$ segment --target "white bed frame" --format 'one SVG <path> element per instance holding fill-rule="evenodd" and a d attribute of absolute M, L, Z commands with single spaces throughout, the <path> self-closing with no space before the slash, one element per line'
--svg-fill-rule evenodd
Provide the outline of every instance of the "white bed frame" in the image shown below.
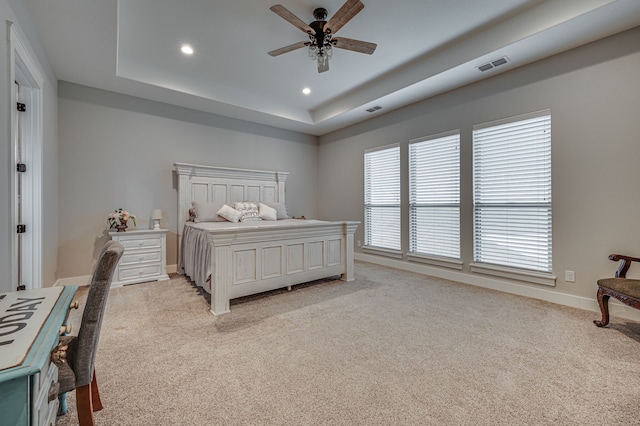
<path fill-rule="evenodd" d="M 260 229 L 233 229 L 210 231 L 208 238 L 211 249 L 211 312 L 217 316 L 230 312 L 230 299 L 338 275 L 345 281 L 354 281 L 354 233 L 360 221 L 338 221 L 326 222 L 310 221 L 301 226 Z M 266 203 L 285 203 L 285 183 L 289 172 L 247 170 L 179 163 L 173 163 L 178 179 L 178 229 L 179 257 L 183 230 L 193 201 L 231 203 L 238 201 L 254 201 Z"/>

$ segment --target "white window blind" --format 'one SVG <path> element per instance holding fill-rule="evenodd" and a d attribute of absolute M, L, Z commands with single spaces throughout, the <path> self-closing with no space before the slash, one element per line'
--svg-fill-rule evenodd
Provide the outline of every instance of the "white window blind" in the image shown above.
<path fill-rule="evenodd" d="M 460 140 L 459 131 L 454 134 L 442 135 L 431 138 L 411 141 L 409 145 L 410 227 L 410 253 L 441 256 L 460 259 Z"/>
<path fill-rule="evenodd" d="M 365 183 L 365 246 L 396 250 L 401 250 L 400 233 L 401 224 L 400 201 L 400 149 L 398 144 L 380 149 L 366 151 L 364 155 Z"/>
<path fill-rule="evenodd" d="M 474 190 L 474 260 L 477 262 L 551 273 L 552 269 L 551 138 L 551 116 L 548 110 L 508 120 L 475 126 L 473 132 Z"/>

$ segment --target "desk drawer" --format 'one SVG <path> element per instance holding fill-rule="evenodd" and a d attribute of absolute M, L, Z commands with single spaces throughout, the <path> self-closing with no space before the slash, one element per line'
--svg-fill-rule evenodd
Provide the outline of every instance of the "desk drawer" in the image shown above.
<path fill-rule="evenodd" d="M 57 386 L 58 378 L 58 369 L 56 365 L 52 363 L 49 363 L 46 374 L 42 373 L 40 382 L 42 383 L 37 392 L 34 392 L 34 397 L 33 416 L 36 424 L 41 426 L 55 424 L 56 413 L 58 406 L 57 392 L 53 395 L 51 395 L 52 399 L 49 402 L 50 392 L 53 386 Z M 53 424 L 51 422 L 53 418 Z"/>

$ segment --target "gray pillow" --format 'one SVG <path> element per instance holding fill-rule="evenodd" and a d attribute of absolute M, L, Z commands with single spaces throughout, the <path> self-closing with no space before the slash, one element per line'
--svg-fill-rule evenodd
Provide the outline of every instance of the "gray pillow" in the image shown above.
<path fill-rule="evenodd" d="M 279 220 L 288 219 L 289 217 L 287 212 L 286 207 L 283 203 L 264 203 L 273 208 L 277 211 L 277 219 Z"/>
<path fill-rule="evenodd" d="M 192 203 L 193 209 L 195 216 L 193 220 L 195 222 L 222 222 L 226 220 L 216 214 L 224 204 L 225 203 L 214 203 L 194 201 Z"/>

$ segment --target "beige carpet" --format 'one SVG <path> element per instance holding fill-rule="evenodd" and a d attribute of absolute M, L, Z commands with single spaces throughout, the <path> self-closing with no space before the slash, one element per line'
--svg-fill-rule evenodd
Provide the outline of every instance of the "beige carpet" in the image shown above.
<path fill-rule="evenodd" d="M 95 414 L 99 425 L 640 425 L 640 324 L 614 318 L 608 329 L 599 329 L 591 322 L 598 314 L 364 263 L 357 263 L 355 282 L 330 281 L 232 302 L 231 313 L 220 318 L 210 315 L 207 301 L 183 277 L 111 290 L 97 360 L 97 376 L 105 409 Z M 57 426 L 76 424 L 75 396 L 69 396 L 70 414 L 58 419 Z"/>

